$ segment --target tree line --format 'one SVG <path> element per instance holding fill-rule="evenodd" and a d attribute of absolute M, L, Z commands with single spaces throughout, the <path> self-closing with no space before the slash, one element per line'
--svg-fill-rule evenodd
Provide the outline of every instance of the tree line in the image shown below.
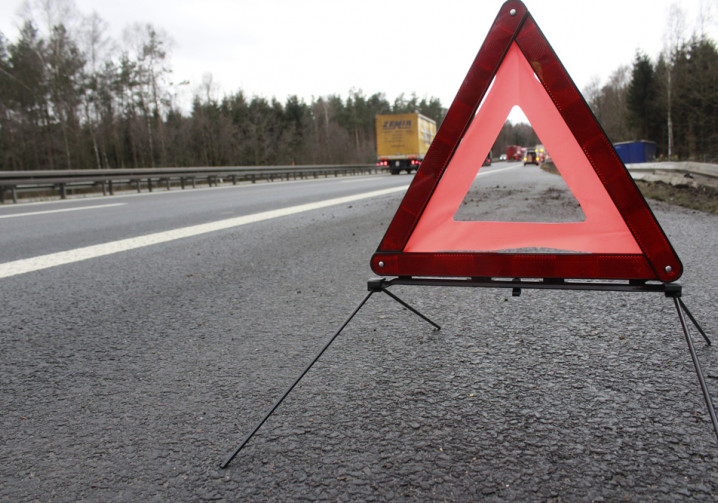
<path fill-rule="evenodd" d="M 587 100 L 611 141 L 648 140 L 657 143 L 658 157 L 662 159 L 689 160 L 704 162 L 718 162 L 718 52 L 714 41 L 703 35 L 694 34 L 687 40 L 681 40 L 666 50 L 654 61 L 645 53 L 638 51 L 632 65 L 618 68 L 610 77 L 605 85 L 601 86 L 594 82 L 585 93 Z"/>
<path fill-rule="evenodd" d="M 194 92 L 189 110 L 182 110 L 176 99 L 183 83 L 171 83 L 170 38 L 161 30 L 149 24 L 134 24 L 125 30 L 121 44 L 107 37 L 107 24 L 95 14 L 73 23 L 68 13 L 73 0 L 47 0 L 36 3 L 46 8 L 43 16 L 28 15 L 15 41 L 10 41 L 0 32 L 0 170 L 43 169 L 131 168 L 169 166 L 267 165 L 353 163 L 372 163 L 376 156 L 375 118 L 376 114 L 419 112 L 441 123 L 446 113 L 439 99 L 402 95 L 390 102 L 382 92 L 367 96 L 360 90 L 351 90 L 346 98 L 336 95 L 313 98 L 309 103 L 294 95 L 283 101 L 244 94 L 241 90 L 219 97 L 209 75 Z M 613 142 L 638 139 L 655 141 L 662 157 L 708 161 L 718 161 L 718 52 L 712 39 L 695 35 L 688 40 L 678 40 L 654 62 L 646 55 L 638 52 L 632 67 L 620 67 L 601 85 L 597 80 L 583 92 L 598 119 Z M 497 139 L 492 153 L 497 157 L 509 144 L 530 145 L 541 142 L 528 124 L 506 124 Z M 33 20 L 45 19 L 44 26 Z"/>
<path fill-rule="evenodd" d="M 126 34 L 125 47 L 117 52 L 104 50 L 111 42 L 103 38 L 103 22 L 95 17 L 82 24 L 82 32 L 73 33 L 62 23 L 52 25 L 45 36 L 30 19 L 25 22 L 15 42 L 10 42 L 0 33 L 0 170 L 40 169 L 133 168 L 144 167 L 348 163 L 375 161 L 375 115 L 385 113 L 420 112 L 440 122 L 445 112 L 438 99 L 401 96 L 390 103 L 381 92 L 370 96 L 352 89 L 346 99 L 334 95 L 317 98 L 308 103 L 294 95 L 283 102 L 256 96 L 248 97 L 241 90 L 218 99 L 210 78 L 206 78 L 195 92 L 189 112 L 182 111 L 175 101 L 177 85 L 169 82 L 168 39 L 161 31 L 148 24 L 133 26 Z"/>

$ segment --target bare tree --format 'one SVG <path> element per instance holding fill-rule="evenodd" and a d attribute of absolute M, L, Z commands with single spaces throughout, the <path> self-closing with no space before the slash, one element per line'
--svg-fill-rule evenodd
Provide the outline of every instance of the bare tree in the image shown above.
<path fill-rule="evenodd" d="M 135 99 L 145 121 L 149 152 L 149 162 L 153 167 L 158 160 L 162 164 L 166 158 L 166 148 L 164 140 L 162 117 L 168 110 L 172 98 L 165 93 L 167 75 L 172 72 L 166 63 L 172 44 L 169 35 L 149 24 L 136 23 L 125 29 L 123 36 L 125 45 L 129 47 L 128 55 L 136 63 L 135 70 L 136 88 Z M 155 136 L 159 138 L 159 160 L 155 149 Z"/>
<path fill-rule="evenodd" d="M 81 21 L 81 17 L 77 8 L 74 0 L 25 0 L 21 5 L 19 12 L 24 21 L 30 21 L 37 27 L 41 35 L 45 37 L 50 37 L 54 28 L 62 24 L 68 32 L 74 33 L 78 25 Z"/>
<path fill-rule="evenodd" d="M 668 22 L 664 34 L 664 41 L 663 56 L 666 62 L 666 113 L 667 141 L 668 159 L 671 159 L 673 155 L 673 140 L 674 136 L 673 131 L 672 106 L 673 95 L 673 71 L 675 55 L 679 47 L 685 39 L 685 16 L 679 4 L 674 2 L 669 9 L 668 18 Z"/>
<path fill-rule="evenodd" d="M 607 83 L 602 85 L 598 78 L 592 80 L 584 92 L 587 101 L 597 119 L 610 139 L 615 142 L 628 139 L 629 134 L 626 119 L 626 98 L 629 80 L 630 70 L 628 66 L 624 65 L 615 70 L 609 77 Z"/>
<path fill-rule="evenodd" d="M 708 26 L 715 25 L 714 16 L 714 11 L 718 3 L 716 0 L 700 0 L 698 16 L 697 22 L 699 27 L 699 35 L 702 39 L 707 37 Z"/>
<path fill-rule="evenodd" d="M 83 102 L 85 125 L 91 139 L 96 169 L 102 168 L 103 160 L 107 158 L 106 153 L 100 147 L 98 139 L 97 129 L 101 119 L 100 105 L 101 85 L 103 84 L 102 71 L 105 62 L 109 60 L 114 47 L 113 41 L 107 37 L 108 25 L 96 12 L 84 19 L 83 28 L 80 32 L 79 40 L 81 49 L 86 58 L 86 90 Z"/>

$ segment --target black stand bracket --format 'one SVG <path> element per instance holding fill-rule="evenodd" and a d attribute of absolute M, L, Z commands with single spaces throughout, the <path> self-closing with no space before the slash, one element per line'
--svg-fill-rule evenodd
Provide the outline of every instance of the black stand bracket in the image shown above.
<path fill-rule="evenodd" d="M 247 435 L 243 439 L 239 445 L 219 466 L 225 469 L 241 450 L 274 412 L 372 296 L 373 294 L 382 292 L 433 326 L 435 330 L 440 330 L 440 326 L 388 290 L 394 285 L 488 288 L 507 288 L 512 290 L 512 296 L 520 296 L 523 289 L 537 289 L 599 291 L 644 292 L 664 293 L 666 297 L 673 299 L 709 414 L 718 441 L 718 419 L 685 317 L 689 319 L 702 336 L 709 347 L 711 342 L 704 330 L 698 323 L 681 298 L 682 286 L 677 283 L 647 282 L 642 280 L 620 281 L 600 281 L 570 280 L 550 278 L 539 279 L 509 278 L 430 278 L 402 276 L 394 278 L 376 278 L 368 281 L 368 292 L 364 298 L 288 388 Z"/>

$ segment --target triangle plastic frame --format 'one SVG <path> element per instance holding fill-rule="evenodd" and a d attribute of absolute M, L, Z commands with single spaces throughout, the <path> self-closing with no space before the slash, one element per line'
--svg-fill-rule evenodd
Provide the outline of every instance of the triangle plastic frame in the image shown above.
<path fill-rule="evenodd" d="M 523 3 L 517 0 L 509 0 L 503 5 L 452 104 L 434 140 L 371 261 L 371 269 L 382 276 L 492 277 L 641 280 L 675 281 L 682 275 L 682 264 L 645 200 L 609 140 L 553 50 Z M 517 47 L 530 64 L 535 75 L 594 172 L 638 246 L 636 252 L 624 253 L 517 253 L 494 251 L 411 251 L 407 246 L 460 145 L 475 118 L 478 110 L 507 54 Z"/>

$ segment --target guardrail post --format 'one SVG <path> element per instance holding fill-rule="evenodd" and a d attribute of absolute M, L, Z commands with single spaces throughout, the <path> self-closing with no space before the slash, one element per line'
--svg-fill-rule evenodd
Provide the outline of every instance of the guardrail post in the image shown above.
<path fill-rule="evenodd" d="M 64 183 L 60 183 L 59 186 L 61 197 L 61 199 L 65 200 L 67 196 L 66 191 L 66 184 Z"/>
<path fill-rule="evenodd" d="M 148 178 L 147 181 L 148 191 L 151 192 L 153 191 L 152 183 L 152 179 L 150 178 Z"/>
<path fill-rule="evenodd" d="M 167 177 L 166 182 L 166 187 L 167 191 L 170 191 L 170 177 Z"/>
<path fill-rule="evenodd" d="M 141 191 L 141 180 L 139 179 L 137 179 L 135 180 L 137 192 L 140 193 Z"/>
<path fill-rule="evenodd" d="M 232 184 L 235 185 L 237 184 L 237 176 L 235 175 L 233 175 L 231 176 L 232 180 Z"/>
<path fill-rule="evenodd" d="M 111 178 L 108 182 L 108 186 L 109 192 L 110 195 L 114 195 L 113 179 L 112 181 Z"/>

